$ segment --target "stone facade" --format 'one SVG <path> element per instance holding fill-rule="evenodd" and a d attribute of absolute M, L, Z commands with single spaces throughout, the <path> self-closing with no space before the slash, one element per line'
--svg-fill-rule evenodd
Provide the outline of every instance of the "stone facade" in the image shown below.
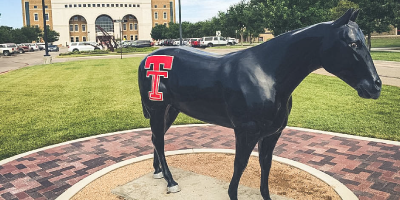
<path fill-rule="evenodd" d="M 70 42 L 80 42 L 89 41 L 88 37 L 87 28 L 87 23 L 85 18 L 81 16 L 77 15 L 73 16 L 69 19 L 69 30 Z"/>
<path fill-rule="evenodd" d="M 44 24 L 43 19 L 42 0 L 22 0 L 22 4 L 23 22 L 24 26 L 31 26 L 38 27 L 43 30 Z M 45 13 L 48 15 L 46 23 L 50 28 L 51 29 L 53 28 L 52 17 L 52 13 L 51 0 L 45 0 L 45 4 L 47 7 Z"/>
<path fill-rule="evenodd" d="M 164 0 L 152 0 L 152 18 L 153 22 L 152 26 L 154 27 L 156 25 L 168 25 L 169 22 L 175 22 L 176 20 L 175 16 L 175 11 L 176 10 L 172 9 L 172 13 L 170 7 L 175 8 L 175 0 L 166 1 Z"/>
<path fill-rule="evenodd" d="M 157 24 L 162 24 L 171 22 L 175 22 L 175 0 L 81 0 L 45 0 L 46 10 L 48 14 L 48 19 L 47 24 L 54 30 L 60 33 L 60 38 L 55 44 L 67 45 L 73 42 L 77 42 L 88 41 L 97 42 L 99 37 L 104 35 L 96 25 L 100 25 L 108 34 L 113 36 L 117 39 L 122 37 L 126 40 L 151 40 L 150 31 Z M 22 5 L 24 26 L 34 26 L 43 27 L 42 7 L 41 0 L 22 0 Z"/>
<path fill-rule="evenodd" d="M 125 41 L 126 40 L 137 40 L 138 38 L 139 31 L 138 28 L 138 20 L 132 15 L 128 15 L 123 18 L 122 31 L 122 35 Z"/>

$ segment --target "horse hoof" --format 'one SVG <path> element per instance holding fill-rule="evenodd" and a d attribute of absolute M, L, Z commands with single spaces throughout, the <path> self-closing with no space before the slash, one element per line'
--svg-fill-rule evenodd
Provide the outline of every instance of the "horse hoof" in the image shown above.
<path fill-rule="evenodd" d="M 181 190 L 179 186 L 180 185 L 174 185 L 176 186 L 168 187 L 167 188 L 167 193 L 176 193 L 180 191 Z"/>
<path fill-rule="evenodd" d="M 163 176 L 162 172 L 158 172 L 160 173 L 154 173 L 153 176 L 154 179 L 162 179 L 163 177 Z"/>

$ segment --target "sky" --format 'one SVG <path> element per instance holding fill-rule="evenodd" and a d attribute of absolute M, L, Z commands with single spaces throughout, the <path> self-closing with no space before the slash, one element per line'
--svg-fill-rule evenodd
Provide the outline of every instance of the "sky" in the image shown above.
<path fill-rule="evenodd" d="M 218 11 L 225 11 L 232 5 L 241 1 L 239 0 L 185 0 L 181 0 L 182 21 L 196 22 L 205 20 L 210 19 L 218 14 Z M 0 21 L 0 26 L 9 26 L 15 28 L 20 28 L 23 26 L 22 13 L 21 0 L 0 0 L 0 14 L 1 12 Z M 176 1 L 176 14 L 177 24 L 179 19 L 178 16 L 178 0 L 174 0 Z"/>

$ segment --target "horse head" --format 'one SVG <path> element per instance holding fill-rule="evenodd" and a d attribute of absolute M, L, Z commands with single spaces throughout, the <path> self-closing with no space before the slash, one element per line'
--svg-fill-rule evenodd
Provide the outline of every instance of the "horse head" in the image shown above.
<path fill-rule="evenodd" d="M 329 31 L 325 36 L 321 45 L 320 54 L 321 64 L 324 69 L 340 78 L 353 88 L 357 90 L 359 96 L 365 98 L 370 98 L 377 99 L 380 95 L 382 83 L 377 73 L 363 34 L 357 23 L 354 23 L 360 10 L 349 9 L 344 15 L 335 21 L 328 23 Z"/>

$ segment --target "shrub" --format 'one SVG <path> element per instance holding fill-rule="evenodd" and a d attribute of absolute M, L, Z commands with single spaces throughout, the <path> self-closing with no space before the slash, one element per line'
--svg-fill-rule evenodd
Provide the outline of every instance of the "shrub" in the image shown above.
<path fill-rule="evenodd" d="M 144 47 L 140 48 L 134 47 L 128 47 L 126 48 L 122 48 L 122 53 L 137 52 L 150 52 L 155 50 L 159 48 L 155 47 Z M 119 48 L 115 51 L 118 53 L 121 53 L 121 48 Z"/>
<path fill-rule="evenodd" d="M 99 54 L 107 54 L 110 52 L 107 50 L 101 50 L 97 49 L 93 51 L 77 51 L 64 53 L 60 53 L 59 56 L 78 55 L 76 54 L 84 55 Z"/>

